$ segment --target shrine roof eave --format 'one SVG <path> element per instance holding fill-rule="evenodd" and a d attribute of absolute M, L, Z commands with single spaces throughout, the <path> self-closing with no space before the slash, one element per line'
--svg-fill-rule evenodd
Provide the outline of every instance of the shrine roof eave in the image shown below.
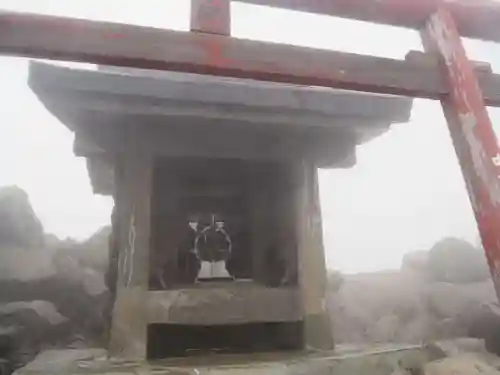
<path fill-rule="evenodd" d="M 391 124 L 409 121 L 413 100 L 406 98 L 383 95 L 377 95 L 313 87 L 307 87 L 264 82 L 169 72 L 147 71 L 132 69 L 101 68 L 97 70 L 76 69 L 39 62 L 31 62 L 29 72 L 29 86 L 50 112 L 75 133 L 75 154 L 86 157 L 89 175 L 95 193 L 109 195 L 113 193 L 113 160 L 108 157 L 106 149 L 101 148 L 85 135 L 86 127 L 111 123 L 119 127 L 129 119 L 147 119 L 154 123 L 187 123 L 198 122 L 202 125 L 221 123 L 284 130 L 291 126 L 300 127 L 311 127 L 336 134 L 340 140 L 352 133 L 355 143 L 362 143 L 387 131 Z M 334 160 L 333 167 L 351 167 L 355 161 L 354 146 L 345 145 Z"/>
<path fill-rule="evenodd" d="M 125 116 L 129 114 L 168 117 L 188 116 L 202 122 L 207 118 L 241 122 L 247 124 L 255 123 L 327 127 L 350 127 L 361 143 L 385 132 L 391 124 L 409 121 L 413 99 L 377 94 L 371 94 L 324 88 L 290 85 L 238 79 L 228 79 L 181 73 L 131 70 L 119 71 L 76 69 L 39 62 L 30 62 L 28 84 L 45 106 L 70 129 L 74 131 L 87 124 L 76 121 L 79 111 L 107 111 L 109 115 Z"/>

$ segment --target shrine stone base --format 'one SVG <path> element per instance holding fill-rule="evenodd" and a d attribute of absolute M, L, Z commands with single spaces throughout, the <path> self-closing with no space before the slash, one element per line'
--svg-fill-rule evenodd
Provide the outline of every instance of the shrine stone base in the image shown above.
<path fill-rule="evenodd" d="M 260 375 L 297 375 L 301 374 L 316 375 L 391 375 L 401 369 L 410 370 L 420 368 L 423 364 L 436 359 L 433 351 L 421 346 L 398 346 L 363 349 L 358 347 L 339 346 L 335 352 L 306 352 L 251 354 L 247 355 L 202 355 L 195 357 L 143 362 L 127 361 L 109 358 L 105 349 L 65 350 L 55 350 L 43 352 L 31 363 L 15 372 L 15 375 L 145 375 L 151 374 L 180 375 L 241 375 L 245 374 Z"/>

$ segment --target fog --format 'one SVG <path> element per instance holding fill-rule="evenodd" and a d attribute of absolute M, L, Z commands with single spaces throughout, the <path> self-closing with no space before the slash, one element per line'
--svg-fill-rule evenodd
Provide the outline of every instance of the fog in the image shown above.
<path fill-rule="evenodd" d="M 394 125 L 388 133 L 358 148 L 358 164 L 350 170 L 323 170 L 320 174 L 321 199 L 323 214 L 324 237 L 328 266 L 349 273 L 399 268 L 403 255 L 413 250 L 425 250 L 444 237 L 459 237 L 477 243 L 477 231 L 465 188 L 439 103 L 416 99 L 410 123 Z M 0 58 L 1 93 L 5 103 L 0 108 L 0 185 L 16 184 L 28 193 L 36 213 L 43 223 L 45 230 L 62 238 L 69 237 L 83 240 L 108 222 L 112 203 L 110 198 L 92 195 L 84 160 L 74 157 L 72 150 L 73 135 L 41 105 L 26 85 L 28 63 L 25 59 Z M 402 58 L 411 49 L 421 49 L 418 34 L 412 31 L 281 10 L 234 4 L 232 8 L 234 36 L 397 58 Z M 0 9 L 6 9 L 114 21 L 184 30 L 188 28 L 189 1 L 80 1 L 0 0 Z M 467 47 L 471 58 L 491 62 L 496 70 L 500 69 L 500 49 L 498 45 L 467 41 Z M 492 118 L 498 130 L 500 112 L 491 110 Z"/>

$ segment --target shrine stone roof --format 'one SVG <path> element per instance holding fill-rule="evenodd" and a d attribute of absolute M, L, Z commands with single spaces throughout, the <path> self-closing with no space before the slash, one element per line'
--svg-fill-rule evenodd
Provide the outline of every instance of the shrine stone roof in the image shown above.
<path fill-rule="evenodd" d="M 60 66 L 39 62 L 30 62 L 28 84 L 48 110 L 75 134 L 75 154 L 87 158 L 92 181 L 96 191 L 110 189 L 96 188 L 98 180 L 108 179 L 114 164 L 109 155 L 124 152 L 123 138 L 126 128 L 135 127 L 141 132 L 154 128 L 153 147 L 170 155 L 176 155 L 187 150 L 196 150 L 200 156 L 241 157 L 313 157 L 320 167 L 349 167 L 355 163 L 355 147 L 387 131 L 391 124 L 409 121 L 413 100 L 406 98 L 340 90 L 191 74 L 123 68 L 100 67 L 96 70 Z M 210 144 L 210 137 L 215 131 L 227 138 L 222 146 L 214 140 L 211 147 L 201 142 L 205 139 Z"/>

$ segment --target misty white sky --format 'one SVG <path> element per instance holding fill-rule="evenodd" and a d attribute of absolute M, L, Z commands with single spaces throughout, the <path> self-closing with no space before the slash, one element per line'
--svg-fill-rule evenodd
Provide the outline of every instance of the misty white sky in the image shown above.
<path fill-rule="evenodd" d="M 328 266 L 347 272 L 368 271 L 399 267 L 403 255 L 408 251 L 427 249 L 444 236 L 455 236 L 476 242 L 477 231 L 470 206 L 439 103 L 416 99 L 410 123 L 394 125 L 390 132 L 358 149 L 358 165 L 350 170 L 321 171 L 320 178 L 326 251 Z M 0 57 L 0 93 L 4 99 L 0 112 L 0 185 L 17 184 L 29 193 L 32 203 L 46 230 L 60 237 L 85 238 L 108 222 L 112 203 L 111 199 L 92 195 L 84 160 L 74 157 L 72 151 L 73 135 L 41 105 L 26 85 L 27 60 Z M 413 31 L 320 16 L 239 4 L 232 4 L 233 36 L 339 50 L 402 59 L 409 49 L 421 49 L 418 34 Z M 183 30 L 187 30 L 189 21 L 189 0 L 0 0 L 0 9 L 69 16 Z M 500 71 L 500 46 L 492 44 L 466 41 L 470 58 L 491 62 L 496 71 Z M 492 119 L 499 130 L 500 110 L 492 111 Z"/>

